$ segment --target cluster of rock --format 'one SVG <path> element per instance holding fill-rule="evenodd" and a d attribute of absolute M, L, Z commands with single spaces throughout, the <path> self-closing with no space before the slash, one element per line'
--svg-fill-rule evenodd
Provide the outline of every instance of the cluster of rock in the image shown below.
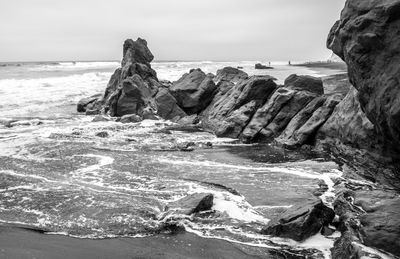
<path fill-rule="evenodd" d="M 287 146 L 300 146 L 314 141 L 317 131 L 329 117 L 336 105 L 341 101 L 342 95 L 325 95 L 321 79 L 308 76 L 292 75 L 286 79 L 284 85 L 277 85 L 274 78 L 269 76 L 249 76 L 244 72 L 235 68 L 227 67 L 217 71 L 216 75 L 206 74 L 199 69 L 192 69 L 177 81 L 172 83 L 160 82 L 150 64 L 153 58 L 145 40 L 139 38 L 137 41 L 128 40 L 124 43 L 122 64 L 112 76 L 103 96 L 95 96 L 83 99 L 78 103 L 78 111 L 84 111 L 88 114 L 104 113 L 114 117 L 122 117 L 121 121 L 134 122 L 144 119 L 154 119 L 158 117 L 184 124 L 197 124 L 221 137 L 227 137 L 238 138 L 246 142 L 271 141 L 275 139 Z"/>
<path fill-rule="evenodd" d="M 355 165 L 365 165 L 378 157 L 383 157 L 392 164 L 399 160 L 400 134 L 400 57 L 398 49 L 400 18 L 400 0 L 385 1 L 367 0 L 348 0 L 340 20 L 336 22 L 329 35 L 327 46 L 347 64 L 351 85 L 347 83 L 346 91 L 326 91 L 321 79 L 308 76 L 290 75 L 281 86 L 277 84 L 271 76 L 249 76 L 239 69 L 228 67 L 217 71 L 216 75 L 205 73 L 199 69 L 193 69 L 173 83 L 159 81 L 150 64 L 153 58 L 145 40 L 127 40 L 124 44 L 122 65 L 112 76 L 104 94 L 83 99 L 78 105 L 78 110 L 90 114 L 102 113 L 115 117 L 121 117 L 121 121 L 129 122 L 161 118 L 174 121 L 180 124 L 194 124 L 219 136 L 237 138 L 247 142 L 274 141 L 287 147 L 299 147 L 306 144 L 328 147 L 338 153 L 359 159 Z M 343 183 L 334 203 L 334 212 L 319 202 L 314 202 L 288 211 L 263 229 L 262 233 L 302 240 L 322 229 L 328 232 L 335 213 L 340 217 L 336 225 L 343 235 L 336 241 L 332 254 L 333 258 L 359 258 L 366 252 L 358 245 L 363 243 L 400 255 L 398 223 L 400 203 L 397 193 L 357 186 L 349 190 L 349 183 Z M 398 169 L 379 168 L 384 160 L 378 163 L 373 165 L 376 174 L 362 175 L 372 181 L 384 182 L 390 176 L 390 185 L 399 187 Z M 355 174 L 363 174 L 357 167 Z M 345 147 L 355 148 L 350 151 Z"/>

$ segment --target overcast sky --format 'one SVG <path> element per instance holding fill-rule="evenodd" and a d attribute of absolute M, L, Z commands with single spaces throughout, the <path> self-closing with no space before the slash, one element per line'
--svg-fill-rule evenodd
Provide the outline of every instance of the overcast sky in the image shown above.
<path fill-rule="evenodd" d="M 0 61 L 87 60 L 120 60 L 122 53 L 122 43 L 127 38 L 144 37 L 148 42 L 151 50 L 157 60 L 272 60 L 276 61 L 291 60 L 320 60 L 328 58 L 330 53 L 325 46 L 327 35 L 334 21 L 338 19 L 345 0 L 62 0 L 0 0 Z"/>

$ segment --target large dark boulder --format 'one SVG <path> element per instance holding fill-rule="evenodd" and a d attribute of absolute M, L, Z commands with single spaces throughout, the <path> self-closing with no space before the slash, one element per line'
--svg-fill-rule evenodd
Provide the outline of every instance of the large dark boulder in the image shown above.
<path fill-rule="evenodd" d="M 277 218 L 270 221 L 266 227 L 260 231 L 264 234 L 287 238 L 290 238 L 297 241 L 302 241 L 318 233 L 323 226 L 327 226 L 331 223 L 335 216 L 335 212 L 330 208 L 325 205 L 319 200 L 310 200 L 299 206 L 296 206 L 289 209 Z"/>
<path fill-rule="evenodd" d="M 282 132 L 293 117 L 313 99 L 317 96 L 309 91 L 300 91 L 292 90 L 282 87 L 277 89 L 268 101 L 260 108 L 257 111 L 241 134 L 241 138 L 248 142 L 264 140 L 270 140 Z"/>
<path fill-rule="evenodd" d="M 180 107 L 188 114 L 193 114 L 198 113 L 205 109 L 212 100 L 216 92 L 217 88 L 211 76 L 206 74 L 200 69 L 193 69 L 188 73 L 184 74 L 178 81 L 174 82 L 172 86 L 169 89 L 171 93 L 176 99 Z"/>
<path fill-rule="evenodd" d="M 201 115 L 202 126 L 206 129 L 214 132 L 217 136 L 221 136 L 237 138 L 259 107 L 260 107 L 266 102 L 277 87 L 274 81 L 275 79 L 269 76 L 253 76 L 249 78 L 241 81 L 235 85 L 231 85 L 228 91 L 223 94 L 221 93 L 217 93 L 210 105 L 207 108 Z"/>
<path fill-rule="evenodd" d="M 236 68 L 230 67 L 224 67 L 224 68 L 217 71 L 216 76 L 213 80 L 217 83 L 223 81 L 228 81 L 234 83 L 236 83 L 241 80 L 246 79 L 248 78 L 248 74 L 241 70 Z"/>
<path fill-rule="evenodd" d="M 129 39 L 124 42 L 123 49 L 123 59 L 121 63 L 121 67 L 115 70 L 109 81 L 105 91 L 103 97 L 99 99 L 83 99 L 78 105 L 78 110 L 95 114 L 102 113 L 118 117 L 134 114 L 144 119 L 157 119 L 159 116 L 165 119 L 179 118 L 187 115 L 178 105 L 176 99 L 169 93 L 168 89 L 159 82 L 156 72 L 152 69 L 150 63 L 154 58 L 144 39 L 139 38 L 135 41 Z"/>
<path fill-rule="evenodd" d="M 387 147 L 399 150 L 400 144 L 400 55 L 399 47 L 400 41 L 399 29 L 400 25 L 400 0 L 381 1 L 375 0 L 348 0 L 341 14 L 340 20 L 336 22 L 329 34 L 327 45 L 331 50 L 347 63 L 350 81 L 358 91 L 358 97 L 361 108 L 368 118 L 376 127 L 379 133 L 385 138 Z"/>
<path fill-rule="evenodd" d="M 293 74 L 286 78 L 284 84 L 286 88 L 288 88 L 296 90 L 304 90 L 312 92 L 317 94 L 320 95 L 324 94 L 323 82 L 322 82 L 321 78 L 313 77 L 314 76 L 301 75 L 299 76 L 295 74 Z"/>

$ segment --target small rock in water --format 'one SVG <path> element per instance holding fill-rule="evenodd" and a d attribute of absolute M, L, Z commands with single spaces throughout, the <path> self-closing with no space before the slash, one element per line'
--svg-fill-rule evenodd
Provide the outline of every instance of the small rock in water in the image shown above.
<path fill-rule="evenodd" d="M 170 204 L 169 203 L 169 208 L 170 210 L 174 210 L 186 215 L 190 215 L 194 213 L 198 213 L 204 211 L 208 211 L 212 209 L 214 197 L 213 194 L 209 193 L 194 193 Z"/>
<path fill-rule="evenodd" d="M 93 118 L 92 122 L 99 122 L 110 121 L 111 119 L 112 118 L 102 115 L 97 115 Z"/>
<path fill-rule="evenodd" d="M 139 115 L 133 114 L 127 114 L 129 115 L 125 115 L 121 117 L 120 122 L 123 123 L 134 123 L 142 121 L 142 119 Z"/>
<path fill-rule="evenodd" d="M 100 111 L 95 109 L 91 110 L 86 110 L 86 113 L 84 114 L 89 115 L 96 115 L 100 113 Z"/>
<path fill-rule="evenodd" d="M 290 238 L 297 241 L 302 241 L 318 233 L 323 226 L 327 226 L 331 223 L 335 216 L 335 212 L 330 208 L 323 204 L 323 202 L 319 200 L 310 200 L 306 204 L 290 208 L 284 213 L 276 219 L 272 220 L 261 232 L 268 235 L 272 235 L 280 237 Z"/>
<path fill-rule="evenodd" d="M 109 133 L 105 131 L 100 131 L 102 132 L 97 132 L 95 135 L 95 136 L 103 138 L 105 138 L 109 136 Z"/>
<path fill-rule="evenodd" d="M 266 66 L 261 64 L 262 63 L 259 63 L 255 64 L 255 69 L 273 69 L 273 67 Z"/>
<path fill-rule="evenodd" d="M 177 146 L 180 151 L 184 151 L 189 152 L 194 150 L 195 143 L 193 142 L 188 142 L 184 143 L 178 144 L 178 146 Z"/>

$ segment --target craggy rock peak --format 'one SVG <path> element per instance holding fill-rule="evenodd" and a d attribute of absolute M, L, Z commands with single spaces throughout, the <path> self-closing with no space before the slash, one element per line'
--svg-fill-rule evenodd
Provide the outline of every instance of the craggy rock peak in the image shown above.
<path fill-rule="evenodd" d="M 348 0 L 339 20 L 335 24 L 331 30 L 328 38 L 327 45 L 331 50 L 347 63 L 350 81 L 358 91 L 358 97 L 362 109 L 381 135 L 385 138 L 387 147 L 391 147 L 399 150 L 400 144 L 400 55 L 399 47 L 400 43 L 400 0 Z"/>
<path fill-rule="evenodd" d="M 139 119 L 157 119 L 156 115 L 166 119 L 180 118 L 186 116 L 186 113 L 177 105 L 177 101 L 174 97 L 163 84 L 159 82 L 156 72 L 152 69 L 150 63 L 154 57 L 147 46 L 147 42 L 143 39 L 139 38 L 135 41 L 129 39 L 124 42 L 123 49 L 123 59 L 121 63 L 121 68 L 118 68 L 111 77 L 104 94 L 101 98 L 91 97 L 93 98 L 85 98 L 80 101 L 78 105 L 78 111 L 88 114 L 104 113 L 112 116 L 119 117 L 132 114 L 139 116 Z"/>

